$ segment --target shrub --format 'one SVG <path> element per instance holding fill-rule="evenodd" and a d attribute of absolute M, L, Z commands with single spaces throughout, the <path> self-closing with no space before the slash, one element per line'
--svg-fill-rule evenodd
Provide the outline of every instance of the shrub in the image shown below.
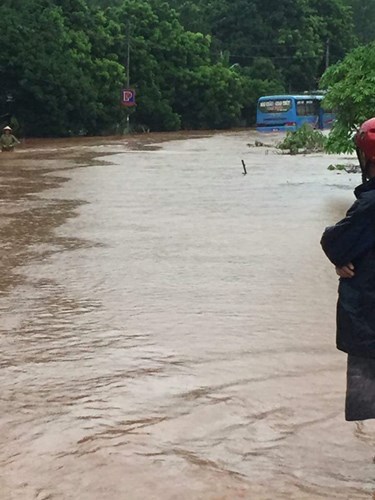
<path fill-rule="evenodd" d="M 304 154 L 308 153 L 321 152 L 325 151 L 325 148 L 327 140 L 321 131 L 315 130 L 309 124 L 305 123 L 298 131 L 288 132 L 284 140 L 278 144 L 277 148 L 292 155 L 300 153 Z"/>

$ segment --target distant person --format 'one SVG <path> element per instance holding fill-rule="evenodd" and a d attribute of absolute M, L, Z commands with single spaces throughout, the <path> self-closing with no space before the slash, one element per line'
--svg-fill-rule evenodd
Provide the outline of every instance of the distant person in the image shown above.
<path fill-rule="evenodd" d="M 7 126 L 3 128 L 3 133 L 0 137 L 0 143 L 2 152 L 13 152 L 16 145 L 20 143 L 16 137 L 12 134 L 12 130 L 11 127 Z"/>
<path fill-rule="evenodd" d="M 337 311 L 337 348 L 348 354 L 346 406 L 345 416 L 347 421 L 362 421 L 375 418 L 375 117 L 363 123 L 355 138 L 355 142 L 362 172 L 362 184 L 356 188 L 354 192 L 357 199 L 347 213 L 345 218 L 333 226 L 326 229 L 322 237 L 321 243 L 324 251 L 336 268 L 336 273 L 340 278 Z"/>

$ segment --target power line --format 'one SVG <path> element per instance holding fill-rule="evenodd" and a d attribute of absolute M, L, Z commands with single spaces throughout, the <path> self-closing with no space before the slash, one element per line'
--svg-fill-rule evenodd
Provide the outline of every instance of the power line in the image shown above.
<path fill-rule="evenodd" d="M 244 59 L 252 59 L 263 58 L 274 59 L 274 60 L 278 59 L 285 60 L 302 59 L 321 60 L 323 57 L 323 55 L 319 56 L 314 55 L 308 56 L 310 55 L 296 56 L 298 55 L 290 56 L 274 56 L 262 54 L 263 55 L 246 56 L 234 54 L 232 54 L 228 55 L 229 58 Z M 217 53 L 214 55 L 223 55 L 218 53 Z"/>
<path fill-rule="evenodd" d="M 251 48 L 267 48 L 271 45 L 269 43 L 265 42 L 264 43 L 260 43 L 248 44 L 246 42 L 246 47 Z M 300 48 L 301 44 L 294 44 L 284 43 L 280 43 L 275 46 L 278 48 Z"/>

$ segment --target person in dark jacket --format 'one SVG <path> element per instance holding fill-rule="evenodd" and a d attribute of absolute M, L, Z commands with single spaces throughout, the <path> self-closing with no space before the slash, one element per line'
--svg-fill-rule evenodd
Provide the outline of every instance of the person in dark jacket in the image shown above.
<path fill-rule="evenodd" d="M 345 218 L 332 227 L 326 228 L 321 240 L 323 250 L 335 267 L 339 278 L 339 294 L 337 308 L 337 348 L 348 354 L 347 385 L 345 417 L 349 421 L 360 421 L 375 418 L 375 117 L 364 123 L 355 137 L 355 141 L 362 172 L 363 183 L 355 189 L 356 201 L 348 211 Z"/>

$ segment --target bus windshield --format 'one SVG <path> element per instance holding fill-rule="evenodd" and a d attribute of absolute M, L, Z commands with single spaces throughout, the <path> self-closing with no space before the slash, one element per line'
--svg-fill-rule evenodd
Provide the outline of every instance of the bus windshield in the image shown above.
<path fill-rule="evenodd" d="M 264 113 L 281 113 L 286 112 L 290 110 L 292 106 L 292 102 L 291 99 L 279 100 L 275 100 L 272 99 L 268 100 L 264 100 L 259 102 L 259 111 L 260 111 Z"/>

